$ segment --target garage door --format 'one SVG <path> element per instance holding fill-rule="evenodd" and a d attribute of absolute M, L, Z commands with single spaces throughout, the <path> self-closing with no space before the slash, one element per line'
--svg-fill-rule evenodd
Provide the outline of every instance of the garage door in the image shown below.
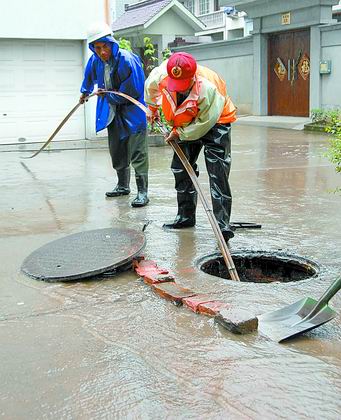
<path fill-rule="evenodd" d="M 10 40 L 0 40 L 0 144 L 10 144 L 24 142 L 32 142 L 45 141 L 73 106 L 77 103 L 83 70 L 82 41 L 25 40 Z M 55 140 L 70 140 L 81 139 L 85 138 L 84 108 L 81 107 L 63 128 Z"/>

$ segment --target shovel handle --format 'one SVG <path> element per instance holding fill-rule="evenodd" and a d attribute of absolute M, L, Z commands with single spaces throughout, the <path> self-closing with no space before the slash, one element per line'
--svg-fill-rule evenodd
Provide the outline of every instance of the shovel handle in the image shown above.
<path fill-rule="evenodd" d="M 305 318 L 305 319 L 309 319 L 315 316 L 329 301 L 341 288 L 341 276 L 334 281 L 318 301 L 314 308 L 312 310 Z"/>

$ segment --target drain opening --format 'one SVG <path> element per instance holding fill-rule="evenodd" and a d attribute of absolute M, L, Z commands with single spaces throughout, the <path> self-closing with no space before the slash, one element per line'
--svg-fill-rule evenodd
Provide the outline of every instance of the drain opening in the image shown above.
<path fill-rule="evenodd" d="M 316 276 L 319 271 L 317 264 L 305 258 L 291 255 L 282 255 L 270 253 L 248 252 L 232 254 L 233 260 L 241 281 L 246 282 L 262 283 L 283 282 L 293 282 L 307 279 Z M 218 277 L 230 279 L 230 276 L 223 258 L 219 255 L 215 254 L 202 259 L 199 263 L 201 270 L 208 274 Z"/>

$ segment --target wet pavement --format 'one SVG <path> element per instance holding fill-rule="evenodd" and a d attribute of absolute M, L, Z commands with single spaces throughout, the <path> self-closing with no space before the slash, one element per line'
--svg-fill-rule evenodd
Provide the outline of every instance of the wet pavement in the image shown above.
<path fill-rule="evenodd" d="M 199 270 L 196 263 L 204 256 L 216 252 L 217 245 L 203 208 L 198 204 L 197 227 L 177 232 L 162 230 L 162 224 L 176 216 L 176 203 L 173 177 L 169 169 L 172 152 L 168 147 L 150 147 L 150 206 L 135 210 L 128 205 L 135 193 L 135 184 L 130 198 L 104 199 L 104 192 L 116 184 L 106 149 L 60 150 L 43 153 L 31 160 L 21 161 L 22 152 L 0 152 L 1 183 L 0 256 L 1 263 L 0 302 L 0 419 L 31 419 L 188 418 L 275 419 L 310 418 L 339 419 L 341 409 L 341 316 L 305 336 L 285 344 L 278 344 L 257 333 L 244 336 L 233 335 L 210 319 L 160 299 L 130 271 L 118 275 L 81 282 L 47 283 L 31 279 L 20 272 L 20 266 L 27 255 L 46 243 L 72 233 L 115 226 L 141 229 L 147 219 L 153 221 L 146 229 L 147 244 L 143 255 L 171 271 L 182 286 L 208 294 L 259 315 L 307 296 L 318 298 L 341 270 L 341 197 L 328 191 L 341 184 L 341 178 L 323 155 L 327 137 L 315 133 L 262 127 L 236 126 L 233 132 L 233 164 L 231 183 L 234 197 L 232 221 L 262 223 L 262 230 L 239 230 L 230 245 L 232 251 L 247 249 L 288 252 L 307 257 L 321 264 L 319 277 L 292 283 L 274 283 L 270 284 L 238 283 L 209 275 Z M 200 183 L 208 193 L 208 182 L 202 157 Z M 341 314 L 341 293 L 331 300 L 331 306 Z"/>

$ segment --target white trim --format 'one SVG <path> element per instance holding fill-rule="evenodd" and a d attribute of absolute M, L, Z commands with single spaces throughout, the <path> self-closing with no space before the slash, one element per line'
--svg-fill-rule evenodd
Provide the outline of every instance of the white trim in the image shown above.
<path fill-rule="evenodd" d="M 160 11 L 151 19 L 144 24 L 144 29 L 146 29 L 159 18 L 170 9 L 174 7 L 178 9 L 178 12 L 181 12 L 181 15 L 185 15 L 185 17 L 182 16 L 183 20 L 187 22 L 190 26 L 192 26 L 194 30 L 205 30 L 206 26 L 196 17 L 184 6 L 176 0 L 172 0 L 167 6 Z M 177 13 L 177 11 L 174 12 Z"/>
<path fill-rule="evenodd" d="M 220 33 L 224 33 L 225 31 L 225 27 L 221 27 L 219 28 L 215 28 L 208 30 L 199 32 L 195 32 L 195 36 L 204 36 L 212 34 Z"/>

